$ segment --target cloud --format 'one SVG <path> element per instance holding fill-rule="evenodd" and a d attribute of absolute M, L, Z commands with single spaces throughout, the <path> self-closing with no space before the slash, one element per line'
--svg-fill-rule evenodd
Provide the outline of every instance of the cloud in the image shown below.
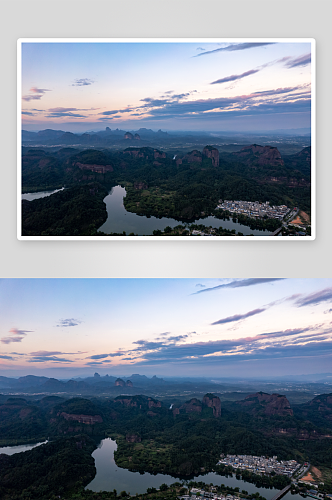
<path fill-rule="evenodd" d="M 34 113 L 27 111 L 22 111 L 22 114 L 25 115 L 31 116 L 35 116 L 35 113 Z"/>
<path fill-rule="evenodd" d="M 289 58 L 289 59 L 285 64 L 284 66 L 288 68 L 301 67 L 303 67 L 311 63 L 311 53 L 310 53 L 294 58 Z"/>
<path fill-rule="evenodd" d="M 18 328 L 11 328 L 8 332 L 12 335 L 10 336 L 1 338 L 1 342 L 5 344 L 13 343 L 17 343 L 22 341 L 28 333 L 33 333 L 33 331 L 17 329 Z"/>
<path fill-rule="evenodd" d="M 246 43 L 232 44 L 225 47 L 221 47 L 216 49 L 200 53 L 192 57 L 198 57 L 203 56 L 209 54 L 226 51 L 237 51 L 250 49 L 273 44 L 275 42 L 271 42 L 267 43 Z"/>
<path fill-rule="evenodd" d="M 206 288 L 206 285 L 204 285 L 199 283 L 195 285 L 195 287 L 202 288 Z"/>
<path fill-rule="evenodd" d="M 205 364 L 214 360 L 220 363 L 227 361 L 234 361 L 269 358 L 296 357 L 300 355 L 307 356 L 314 356 L 320 353 L 325 354 L 332 351 L 331 327 L 325 330 L 315 326 L 310 326 L 304 328 L 288 329 L 283 331 L 269 332 L 259 334 L 255 336 L 236 339 L 199 342 L 188 344 L 170 345 L 148 352 L 144 353 L 143 359 L 137 361 L 137 364 L 158 364 L 170 362 L 193 363 L 198 363 Z"/>
<path fill-rule="evenodd" d="M 189 118 L 202 120 L 207 119 L 219 119 L 223 117 L 253 115 L 257 114 L 262 115 L 281 113 L 310 112 L 310 95 L 308 91 L 307 85 L 300 85 L 295 87 L 281 88 L 259 92 L 255 92 L 251 94 L 227 97 L 220 97 L 207 99 L 166 101 L 162 104 L 159 99 L 155 100 L 150 99 L 149 104 L 145 104 L 140 108 L 146 111 L 145 119 L 155 120 L 177 118 L 181 119 L 189 117 Z M 292 96 L 291 93 L 300 91 L 305 93 L 302 99 L 298 96 Z"/>
<path fill-rule="evenodd" d="M 16 335 L 22 336 L 23 335 L 27 335 L 29 333 L 33 333 L 33 331 L 17 329 L 18 328 L 11 328 L 9 331 L 9 333 Z"/>
<path fill-rule="evenodd" d="M 35 100 L 40 100 L 46 92 L 51 91 L 50 89 L 42 89 L 35 87 L 31 87 L 30 90 L 30 94 L 23 96 L 22 95 L 22 99 L 26 101 Z"/>
<path fill-rule="evenodd" d="M 332 299 L 332 288 L 327 288 L 322 290 L 299 298 L 295 303 L 297 307 L 301 307 L 309 305 L 316 305 L 322 302 L 331 301 Z"/>
<path fill-rule="evenodd" d="M 156 342 L 144 340 L 139 340 L 132 343 L 138 345 L 138 347 L 131 352 L 137 351 L 141 352 L 153 350 L 158 349 L 164 347 L 165 343 L 163 342 Z"/>
<path fill-rule="evenodd" d="M 265 311 L 267 309 L 264 308 L 260 309 L 256 309 L 248 312 L 244 314 L 239 314 L 221 319 L 211 324 L 211 325 L 224 324 L 232 322 L 237 322 L 243 320 L 247 318 L 261 313 Z"/>
<path fill-rule="evenodd" d="M 37 351 L 35 352 L 31 352 L 30 355 L 33 356 L 39 357 L 40 356 L 52 356 L 61 354 L 65 354 L 65 353 L 58 351 Z"/>
<path fill-rule="evenodd" d="M 71 363 L 75 361 L 67 358 L 61 357 L 58 356 L 82 354 L 82 352 L 81 351 L 77 352 L 69 352 L 53 351 L 49 351 L 39 350 L 41 351 L 32 352 L 30 353 L 30 357 L 27 361 L 30 363 L 35 362 L 46 362 L 50 361 L 55 362 L 62 362 Z"/>
<path fill-rule="evenodd" d="M 0 355 L 1 360 L 2 359 L 13 360 L 14 358 L 12 356 L 4 355 Z"/>
<path fill-rule="evenodd" d="M 87 116 L 88 115 L 84 115 L 70 112 L 53 112 L 45 116 L 48 118 L 52 118 L 65 117 L 67 116 L 77 118 L 86 118 Z"/>
<path fill-rule="evenodd" d="M 82 323 L 82 321 L 77 319 L 71 318 L 69 319 L 60 319 L 58 325 L 55 326 L 60 327 L 71 327 L 76 326 Z"/>
<path fill-rule="evenodd" d="M 332 308 L 329 309 L 325 311 L 324 310 L 324 314 L 328 314 L 332 312 Z"/>
<path fill-rule="evenodd" d="M 53 112 L 55 113 L 75 111 L 80 111 L 80 109 L 76 108 L 69 108 L 57 107 L 55 108 L 50 108 L 49 107 L 48 112 Z"/>
<path fill-rule="evenodd" d="M 259 69 L 252 69 L 254 70 L 250 70 L 238 75 L 233 75 L 223 78 L 217 80 L 213 82 L 211 82 L 211 86 L 213 84 L 219 84 L 233 81 L 241 79 L 256 73 L 260 71 Z"/>
<path fill-rule="evenodd" d="M 69 359 L 64 358 L 60 358 L 56 356 L 37 356 L 26 360 L 30 363 L 34 363 L 35 362 L 39 363 L 44 362 L 62 362 L 71 363 L 74 361 Z"/>
<path fill-rule="evenodd" d="M 194 94 L 196 90 L 181 94 L 170 94 L 162 98 L 146 97 L 141 100 L 141 106 L 119 110 L 109 110 L 99 113 L 98 121 L 107 121 L 119 117 L 118 113 L 128 112 L 130 117 L 137 117 L 154 121 L 166 120 L 175 118 L 180 120 L 188 118 L 192 120 L 216 120 L 227 119 L 240 116 L 266 115 L 297 113 L 306 113 L 309 117 L 310 111 L 310 83 L 297 86 L 265 90 L 243 95 L 205 99 L 190 99 L 190 95 Z M 224 79 L 239 77 L 242 75 L 232 75 Z M 269 63 L 259 68 L 251 71 L 255 71 L 273 63 Z"/>
<path fill-rule="evenodd" d="M 201 294 L 200 293 L 213 291 L 226 288 L 236 288 L 247 287 L 262 284 L 278 281 L 286 279 L 284 278 L 248 278 L 250 279 L 236 280 L 232 281 L 228 283 L 215 286 L 216 287 L 208 288 L 195 292 L 191 295 L 197 294 Z"/>
<path fill-rule="evenodd" d="M 1 340 L 2 343 L 7 344 L 13 343 L 17 343 L 21 342 L 24 338 L 25 337 L 3 337 Z"/>
<path fill-rule="evenodd" d="M 297 58 L 293 58 L 289 56 L 286 56 L 282 58 L 275 60 L 269 62 L 254 68 L 243 73 L 238 75 L 232 75 L 216 80 L 210 84 L 220 84 L 234 81 L 239 80 L 246 77 L 259 72 L 265 68 L 272 66 L 276 64 L 284 63 L 284 67 L 291 68 L 298 66 L 305 66 L 311 62 L 311 55 L 310 53 L 303 56 Z"/>
<path fill-rule="evenodd" d="M 82 111 L 88 111 L 88 109 L 71 108 L 57 107 L 56 108 L 52 108 L 48 109 L 48 113 L 47 117 L 52 117 L 54 118 L 66 116 L 75 117 L 86 117 L 86 115 L 76 113 Z"/>
<path fill-rule="evenodd" d="M 87 366 L 101 366 L 105 365 L 106 362 L 107 364 L 111 363 L 111 360 L 104 360 L 102 361 L 91 361 L 84 364 Z"/>
<path fill-rule="evenodd" d="M 87 86 L 93 84 L 94 82 L 93 80 L 86 78 L 82 78 L 84 79 L 75 79 L 73 84 L 71 85 L 74 86 Z"/>
<path fill-rule="evenodd" d="M 30 92 L 38 94 L 44 93 L 48 91 L 50 91 L 50 89 L 42 89 L 35 87 L 31 87 L 30 90 Z"/>
<path fill-rule="evenodd" d="M 126 352 L 120 351 L 113 353 L 107 353 L 92 355 L 84 359 L 90 359 L 95 360 L 104 359 L 110 357 L 117 357 L 126 355 Z M 106 360 L 109 362 L 111 362 L 111 360 Z"/>
<path fill-rule="evenodd" d="M 111 115 L 116 114 L 120 112 L 117 110 L 113 110 L 111 111 L 106 111 L 99 114 L 110 116 L 108 115 Z"/>
<path fill-rule="evenodd" d="M 101 359 L 109 357 L 109 354 L 100 354 L 98 355 L 93 355 L 85 359 Z"/>

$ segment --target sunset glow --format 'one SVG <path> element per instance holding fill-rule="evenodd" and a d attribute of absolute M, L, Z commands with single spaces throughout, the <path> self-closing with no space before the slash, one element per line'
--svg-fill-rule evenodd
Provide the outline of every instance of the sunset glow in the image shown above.
<path fill-rule="evenodd" d="M 99 130 L 108 126 L 113 130 L 118 127 L 136 129 L 143 127 L 168 130 L 273 130 L 283 128 L 310 127 L 311 93 L 311 65 L 312 49 L 310 41 L 244 41 L 238 40 L 159 41 L 149 40 L 64 42 L 22 41 L 22 127 L 27 130 L 39 130 L 48 128 L 78 131 Z"/>

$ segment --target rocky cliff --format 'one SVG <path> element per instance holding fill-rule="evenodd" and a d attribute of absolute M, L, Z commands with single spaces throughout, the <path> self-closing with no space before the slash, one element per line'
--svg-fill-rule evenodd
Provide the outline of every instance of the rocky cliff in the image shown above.
<path fill-rule="evenodd" d="M 276 147 L 266 146 L 262 146 L 255 144 L 248 146 L 246 146 L 238 152 L 232 154 L 238 159 L 253 167 L 257 166 L 261 167 L 268 166 L 276 167 L 277 166 L 284 166 L 284 162 L 282 158 L 280 153 Z"/>
<path fill-rule="evenodd" d="M 216 417 L 220 417 L 221 415 L 221 403 L 220 398 L 210 393 L 209 393 L 204 396 L 203 401 L 203 405 L 205 405 L 213 409 L 213 416 Z"/>
<path fill-rule="evenodd" d="M 219 167 L 219 153 L 218 149 L 211 146 L 206 146 L 203 150 L 202 155 L 204 156 L 202 157 L 210 158 L 212 161 L 212 166 L 215 167 Z"/>
<path fill-rule="evenodd" d="M 114 402 L 126 407 L 131 408 L 145 409 L 148 410 L 152 408 L 161 408 L 161 402 L 149 397 L 138 395 L 134 396 L 119 396 L 113 400 Z"/>
<path fill-rule="evenodd" d="M 247 396 L 244 400 L 237 403 L 238 404 L 245 408 L 246 406 L 250 413 L 255 415 L 278 416 L 293 416 L 293 411 L 290 406 L 290 404 L 286 397 L 281 395 L 275 394 L 270 395 L 270 394 L 260 392 L 253 394 Z"/>
<path fill-rule="evenodd" d="M 187 154 L 183 157 L 183 161 L 185 161 L 189 163 L 195 163 L 193 162 L 202 163 L 202 154 L 201 152 L 197 150 L 193 150 L 193 151 Z"/>
<path fill-rule="evenodd" d="M 102 417 L 99 415 L 86 415 L 80 414 L 82 415 L 73 414 L 69 414 L 65 412 L 62 412 L 57 414 L 57 416 L 63 417 L 65 420 L 70 421 L 70 420 L 74 421 L 78 421 L 79 423 L 83 423 L 88 425 L 92 425 L 96 423 L 102 423 L 103 421 Z"/>
<path fill-rule="evenodd" d="M 77 162 L 72 165 L 78 167 L 82 170 L 88 170 L 99 173 L 105 173 L 111 171 L 113 171 L 113 169 L 112 165 L 107 165 L 89 164 L 85 164 L 78 162 Z"/>
<path fill-rule="evenodd" d="M 158 150 L 154 150 L 154 159 L 162 158 L 166 158 L 166 153 L 164 152 L 162 152 Z"/>
<path fill-rule="evenodd" d="M 320 425 L 325 425 L 332 426 L 332 393 L 328 394 L 322 394 L 317 396 L 309 402 L 302 405 L 297 409 L 296 414 L 298 414 L 302 417 L 310 420 Z"/>
<path fill-rule="evenodd" d="M 126 385 L 125 381 L 119 378 L 114 382 L 115 387 L 116 386 L 126 387 L 124 386 Z"/>
<path fill-rule="evenodd" d="M 129 154 L 129 155 L 135 158 L 154 159 L 166 158 L 166 153 L 149 147 L 143 147 L 141 148 L 128 148 L 123 151 L 124 156 Z"/>
<path fill-rule="evenodd" d="M 193 398 L 189 401 L 180 406 L 174 407 L 172 411 L 174 416 L 180 413 L 181 410 L 188 414 L 193 412 L 198 413 L 202 413 L 204 406 L 206 406 L 213 409 L 213 417 L 220 417 L 221 413 L 221 404 L 220 399 L 216 396 L 212 394 L 208 393 L 204 397 L 202 402 L 197 399 L 198 398 Z"/>

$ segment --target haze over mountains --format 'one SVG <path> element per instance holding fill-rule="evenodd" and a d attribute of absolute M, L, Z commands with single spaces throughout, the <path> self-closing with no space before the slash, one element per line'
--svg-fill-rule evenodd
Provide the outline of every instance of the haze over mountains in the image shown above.
<path fill-rule="evenodd" d="M 310 144 L 311 131 L 307 128 L 270 131 L 246 132 L 239 132 L 225 131 L 221 132 L 191 131 L 182 131 L 176 132 L 141 128 L 134 130 L 112 129 L 108 125 L 105 129 L 97 131 L 88 131 L 81 134 L 63 130 L 48 129 L 36 131 L 22 130 L 22 146 L 65 147 L 63 146 L 116 148 L 123 149 L 129 146 L 139 147 L 150 146 L 164 149 L 173 148 L 181 148 L 189 150 L 193 147 L 204 147 L 208 141 L 218 146 L 223 146 L 227 149 L 227 145 L 231 144 L 231 149 L 236 150 L 239 145 L 244 144 L 260 143 L 264 145 L 278 145 L 279 149 L 287 154 L 291 154 L 296 152 Z"/>
<path fill-rule="evenodd" d="M 263 381 L 258 378 L 224 378 L 220 379 L 180 377 L 166 378 L 136 374 L 128 376 L 100 375 L 96 372 L 94 376 L 76 377 L 69 379 L 58 379 L 44 376 L 28 375 L 16 378 L 0 376 L 0 394 L 4 395 L 29 395 L 33 397 L 44 395 L 59 394 L 69 397 L 74 395 L 97 396 L 114 396 L 121 394 L 133 395 L 144 394 L 149 396 L 167 398 L 171 395 L 176 395 L 181 398 L 191 395 L 202 395 L 207 392 L 214 392 L 223 400 L 239 401 L 253 393 L 273 393 L 277 392 L 286 394 L 293 403 L 304 403 L 317 395 L 325 392 L 332 387 L 332 374 L 318 374 L 300 377 L 287 376 L 283 377 L 267 378 Z M 261 396 L 259 404 L 270 405 L 271 401 Z M 244 404 L 249 407 L 253 401 Z"/>

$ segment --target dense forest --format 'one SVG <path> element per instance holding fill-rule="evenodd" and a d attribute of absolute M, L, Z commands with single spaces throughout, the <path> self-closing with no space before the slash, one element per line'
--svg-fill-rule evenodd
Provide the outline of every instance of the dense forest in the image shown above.
<path fill-rule="evenodd" d="M 195 398 L 185 402 L 176 399 L 172 407 L 148 396 L 118 396 L 114 399 L 104 398 L 68 398 L 50 396 L 39 399 L 7 398 L 0 406 L 0 437 L 2 445 L 49 439 L 49 442 L 30 451 L 10 456 L 0 454 L 0 495 L 5 499 L 32 498 L 51 498 L 51 494 L 77 493 L 93 479 L 95 473 L 94 462 L 91 454 L 101 439 L 108 436 L 116 439 L 118 447 L 115 456 L 117 466 L 134 471 L 169 474 L 179 478 L 188 478 L 213 470 L 222 475 L 231 474 L 231 469 L 222 465 L 216 466 L 220 453 L 277 456 L 279 460 L 295 459 L 300 462 L 309 461 L 316 466 L 332 468 L 332 453 L 330 407 L 332 395 L 322 395 L 305 404 L 294 405 L 294 416 L 288 408 L 288 414 L 268 415 L 266 403 L 256 403 L 251 405 L 228 401 L 222 402 L 214 394 L 207 394 L 202 401 Z M 264 477 L 243 471 L 236 471 L 242 478 L 259 486 L 282 488 L 289 482 L 285 476 Z M 280 434 L 280 429 L 287 430 L 286 434 Z"/>
<path fill-rule="evenodd" d="M 146 216 L 169 217 L 185 222 L 191 222 L 198 218 L 213 215 L 220 199 L 226 199 L 268 202 L 272 205 L 284 204 L 291 207 L 296 206 L 310 215 L 310 166 L 307 155 L 292 155 L 281 160 L 282 164 L 278 166 L 267 161 L 262 167 L 258 155 L 250 155 L 245 162 L 240 154 L 234 153 L 218 152 L 218 166 L 212 164 L 212 160 L 195 151 L 180 158 L 149 147 L 142 147 L 117 151 L 89 149 L 81 151 L 74 148 L 63 148 L 56 151 L 23 148 L 22 159 L 22 192 L 67 188 L 49 197 L 31 201 L 23 201 L 22 218 L 22 235 L 96 235 L 98 229 L 107 218 L 106 207 L 102 200 L 113 186 L 120 185 L 126 188 L 127 194 L 123 201 L 127 211 Z M 259 221 L 239 215 L 238 221 L 253 228 L 275 230 L 276 220 Z"/>

